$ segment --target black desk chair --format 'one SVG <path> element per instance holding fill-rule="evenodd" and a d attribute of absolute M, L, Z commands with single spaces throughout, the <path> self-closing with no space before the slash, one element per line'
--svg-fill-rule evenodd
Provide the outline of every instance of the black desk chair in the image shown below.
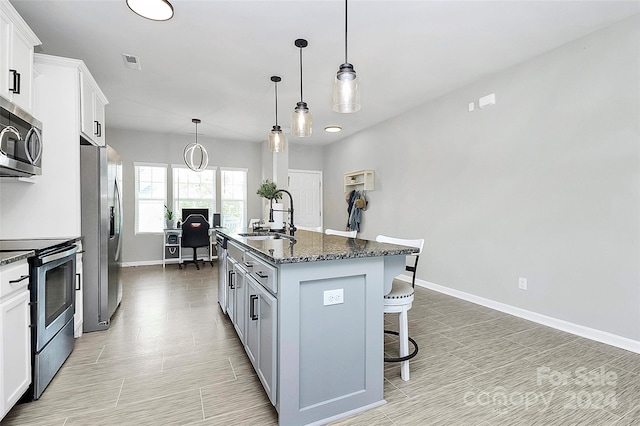
<path fill-rule="evenodd" d="M 192 214 L 186 218 L 182 225 L 182 231 L 181 246 L 184 248 L 193 248 L 193 259 L 183 263 L 194 263 L 199 271 L 197 255 L 197 248 L 206 247 L 210 250 L 209 224 L 203 215 L 197 214 Z"/>

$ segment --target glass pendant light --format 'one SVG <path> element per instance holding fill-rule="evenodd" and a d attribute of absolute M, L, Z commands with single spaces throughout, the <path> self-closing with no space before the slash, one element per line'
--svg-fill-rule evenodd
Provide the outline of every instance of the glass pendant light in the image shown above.
<path fill-rule="evenodd" d="M 281 81 L 281 77 L 277 76 L 272 76 L 270 80 L 274 82 L 275 92 L 275 124 L 272 129 L 269 133 L 268 138 L 268 144 L 270 152 L 283 152 L 285 149 L 285 136 L 281 128 L 278 124 L 277 117 L 277 83 Z"/>
<path fill-rule="evenodd" d="M 345 0 L 345 62 L 340 66 L 333 84 L 333 110 L 340 113 L 351 113 L 359 111 L 361 107 L 359 88 L 359 81 L 353 65 L 348 62 L 347 55 L 347 0 Z"/>
<path fill-rule="evenodd" d="M 166 0 L 126 0 L 128 7 L 135 13 L 147 19 L 159 21 L 165 21 L 171 19 L 174 14 L 173 6 Z"/>
<path fill-rule="evenodd" d="M 208 165 L 208 154 L 205 148 L 198 141 L 197 125 L 202 121 L 195 118 L 191 120 L 196 126 L 195 142 L 189 144 L 184 148 L 183 156 L 185 163 L 191 170 L 198 172 L 205 170 Z"/>
<path fill-rule="evenodd" d="M 297 39 L 294 43 L 300 50 L 300 102 L 298 102 L 292 114 L 292 118 L 291 135 L 298 137 L 307 137 L 311 136 L 312 130 L 312 114 L 307 105 L 303 100 L 303 90 L 302 67 L 302 49 L 308 46 L 308 42 L 304 39 Z"/>

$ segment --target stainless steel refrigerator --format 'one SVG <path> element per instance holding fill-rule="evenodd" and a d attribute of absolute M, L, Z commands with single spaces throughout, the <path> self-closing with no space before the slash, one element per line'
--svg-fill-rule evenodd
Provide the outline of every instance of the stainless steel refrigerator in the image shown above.
<path fill-rule="evenodd" d="M 111 317 L 122 300 L 122 286 L 120 274 L 122 213 L 121 205 L 122 169 L 122 162 L 117 152 L 109 146 L 103 147 L 81 144 L 81 227 L 83 239 L 83 332 L 89 332 L 109 329 Z"/>

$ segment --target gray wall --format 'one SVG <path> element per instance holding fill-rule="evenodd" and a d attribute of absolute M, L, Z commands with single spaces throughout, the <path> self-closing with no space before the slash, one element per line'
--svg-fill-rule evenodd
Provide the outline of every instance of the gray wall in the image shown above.
<path fill-rule="evenodd" d="M 327 147 L 324 153 L 325 199 L 325 227 L 342 227 L 346 220 L 342 174 L 352 170 L 372 168 L 376 174 L 376 190 L 369 193 L 371 207 L 365 212 L 361 236 L 372 239 L 379 233 L 408 238 L 425 237 L 425 250 L 418 273 L 420 279 L 563 320 L 640 341 L 640 211 L 639 158 L 640 28 L 638 15 L 460 89 L 426 105 Z M 466 105 L 489 93 L 496 93 L 497 105 L 469 113 Z M 518 277 L 527 277 L 529 290 L 518 290 Z M 359 114 L 367 114 L 365 105 Z"/>
<path fill-rule="evenodd" d="M 123 232 L 123 259 L 124 263 L 147 262 L 156 262 L 162 259 L 163 241 L 162 234 L 145 234 L 135 235 L 135 197 L 134 162 L 177 164 L 183 164 L 182 154 L 184 147 L 188 142 L 185 136 L 114 129 L 108 129 L 106 136 L 108 144 L 115 148 L 123 159 L 123 207 L 124 211 Z M 261 144 L 218 141 L 200 135 L 199 141 L 208 150 L 210 166 L 248 168 L 248 195 L 247 212 L 248 218 L 261 216 L 260 199 L 254 195 L 261 181 Z M 221 194 L 217 194 L 218 207 Z"/>

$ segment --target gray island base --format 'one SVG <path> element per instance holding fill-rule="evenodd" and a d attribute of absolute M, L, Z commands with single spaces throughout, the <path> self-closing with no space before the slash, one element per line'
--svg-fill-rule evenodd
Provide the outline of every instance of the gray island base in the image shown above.
<path fill-rule="evenodd" d="M 404 270 L 405 256 L 413 252 L 412 248 L 299 230 L 295 236 L 295 242 L 287 238 L 263 238 L 224 230 L 219 232 L 219 238 L 227 239 L 226 270 L 220 275 L 227 280 L 223 287 L 227 293 L 220 298 L 222 309 L 228 314 L 266 391 L 277 410 L 280 425 L 325 424 L 384 404 L 383 385 L 384 356 L 383 295 L 390 291 L 392 279 Z"/>

